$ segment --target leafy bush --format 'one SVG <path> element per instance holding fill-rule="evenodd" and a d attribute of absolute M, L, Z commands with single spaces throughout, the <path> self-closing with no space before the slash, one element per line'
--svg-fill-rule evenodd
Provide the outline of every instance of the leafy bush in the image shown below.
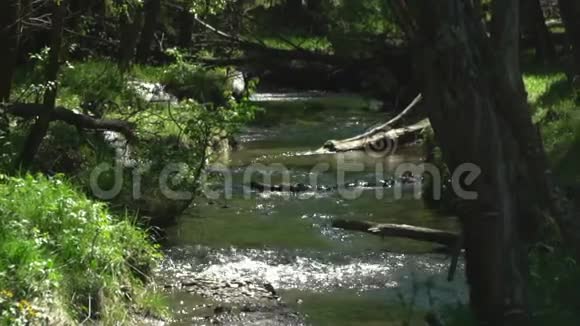
<path fill-rule="evenodd" d="M 160 257 L 156 247 L 149 242 L 147 234 L 135 226 L 126 218 L 118 218 L 111 215 L 104 206 L 88 199 L 60 177 L 49 179 L 41 176 L 17 178 L 2 176 L 0 180 L 0 215 L 2 219 L 0 226 L 0 324 L 26 324 L 38 318 L 46 317 L 80 321 L 88 317 L 99 320 L 104 324 L 116 324 L 129 321 L 133 312 L 144 312 L 151 308 L 143 304 L 150 295 L 144 288 L 144 280 L 152 267 Z"/>
<path fill-rule="evenodd" d="M 223 69 L 214 69 L 210 70 L 202 69 L 197 65 L 187 61 L 184 56 L 178 49 L 168 50 L 169 54 L 174 57 L 175 62 L 167 67 L 161 81 L 162 84 L 167 86 L 168 90 L 179 98 L 184 99 L 189 98 L 201 103 L 212 103 L 221 106 L 226 105 L 232 90 L 228 86 L 228 77 L 227 72 Z"/>

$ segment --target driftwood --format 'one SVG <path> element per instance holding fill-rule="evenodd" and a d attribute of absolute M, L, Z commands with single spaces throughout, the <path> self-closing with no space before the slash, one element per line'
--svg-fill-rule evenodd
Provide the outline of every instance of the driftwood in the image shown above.
<path fill-rule="evenodd" d="M 134 125 L 124 120 L 104 119 L 99 119 L 87 115 L 76 113 L 63 107 L 56 107 L 51 114 L 51 121 L 61 121 L 81 129 L 116 131 L 124 135 L 129 140 L 137 139 L 134 133 Z M 10 104 L 5 107 L 5 111 L 12 115 L 26 119 L 32 119 L 40 115 L 43 111 L 47 110 L 46 106 L 39 104 L 18 103 L 20 104 Z"/>
<path fill-rule="evenodd" d="M 420 93 L 401 113 L 386 123 L 372 129 L 364 133 L 348 139 L 340 140 L 331 140 L 326 142 L 323 147 L 329 151 L 338 152 L 361 150 L 369 148 L 373 149 L 374 147 L 381 148 L 380 144 L 385 141 L 395 143 L 399 145 L 407 144 L 416 141 L 424 130 L 430 127 L 430 123 L 427 118 L 411 125 L 399 128 L 393 128 L 400 120 L 414 109 L 422 100 L 422 96 Z"/>
<path fill-rule="evenodd" d="M 347 230 L 363 232 L 381 236 L 398 237 L 441 244 L 450 247 L 456 246 L 460 237 L 457 233 L 446 231 L 414 226 L 399 224 L 381 224 L 372 222 L 337 219 L 332 222 L 333 227 Z"/>
<path fill-rule="evenodd" d="M 372 129 L 368 132 L 364 134 L 350 139 L 355 139 L 361 137 L 367 137 L 371 135 L 382 131 L 387 130 L 394 125 L 415 108 L 423 99 L 422 94 L 419 94 L 404 110 L 392 119 L 386 123 L 382 125 Z"/>
<path fill-rule="evenodd" d="M 386 142 L 399 145 L 409 144 L 415 142 L 423 131 L 430 127 L 430 123 L 428 119 L 424 119 L 414 124 L 405 127 L 394 129 L 377 131 L 368 136 L 359 136 L 344 140 L 332 140 L 325 143 L 323 147 L 327 150 L 335 152 L 342 152 L 369 149 L 375 149 L 379 150 L 385 147 L 382 143 Z M 386 145 L 390 147 L 394 145 Z"/>

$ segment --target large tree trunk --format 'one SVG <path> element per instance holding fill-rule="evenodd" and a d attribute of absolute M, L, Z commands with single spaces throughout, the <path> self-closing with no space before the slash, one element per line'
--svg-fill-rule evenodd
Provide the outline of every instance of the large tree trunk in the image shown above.
<path fill-rule="evenodd" d="M 534 44 L 535 50 L 536 60 L 540 62 L 546 62 L 553 61 L 556 57 L 556 53 L 555 46 L 553 42 L 551 34 L 545 22 L 545 19 L 541 5 L 540 0 L 527 0 L 521 1 L 522 13 L 522 27 L 525 32 L 529 33 Z"/>
<path fill-rule="evenodd" d="M 574 59 L 574 75 L 580 75 L 580 5 L 580 1 L 576 0 L 559 0 L 560 11 L 566 29 L 566 33 L 570 42 Z"/>
<path fill-rule="evenodd" d="M 144 5 L 145 18 L 143 28 L 141 32 L 140 40 L 137 49 L 137 60 L 140 62 L 146 62 L 150 54 L 151 49 L 151 45 L 153 42 L 158 23 L 159 18 L 161 9 L 161 0 L 147 0 Z"/>
<path fill-rule="evenodd" d="M 470 298 L 472 309 L 479 320 L 492 325 L 527 324 L 529 316 L 527 309 L 527 257 L 522 224 L 536 224 L 530 217 L 529 203 L 547 204 L 548 198 L 545 158 L 539 135 L 532 122 L 519 67 L 519 0 L 495 0 L 493 6 L 493 17 L 491 37 L 481 18 L 482 14 L 474 2 L 457 0 L 426 1 L 422 0 L 401 1 L 397 4 L 408 4 L 397 8 L 399 12 L 409 12 L 414 19 L 404 24 L 414 31 L 412 36 L 419 48 L 415 49 L 417 66 L 417 79 L 421 85 L 431 123 L 449 168 L 452 172 L 470 162 L 481 169 L 481 175 L 468 188 L 478 193 L 475 200 L 464 199 L 456 206 L 461 219 L 466 253 L 466 271 L 470 288 Z"/>
<path fill-rule="evenodd" d="M 19 1 L 15 0 L 4 0 L 0 2 L 0 43 L 2 46 L 2 50 L 0 50 L 0 102 L 8 101 L 11 91 L 12 81 L 18 49 L 18 23 Z"/>
<path fill-rule="evenodd" d="M 120 18 L 120 28 L 121 32 L 120 41 L 121 45 L 119 51 L 118 64 L 121 71 L 126 71 L 129 69 L 135 58 L 137 44 L 139 40 L 139 33 L 141 28 L 143 17 L 142 8 L 130 6 L 127 10 L 127 12 L 122 14 Z"/>
<path fill-rule="evenodd" d="M 194 24 L 194 20 L 192 15 L 187 8 L 182 8 L 179 14 L 179 20 L 178 41 L 178 45 L 182 48 L 189 49 L 192 44 L 192 36 Z"/>
<path fill-rule="evenodd" d="M 39 115 L 27 138 L 17 163 L 22 168 L 27 169 L 34 159 L 42 142 L 48 131 L 51 119 L 51 115 L 54 110 L 58 89 L 57 84 L 58 74 L 60 67 L 61 52 L 63 45 L 63 34 L 66 12 L 67 14 L 67 1 L 63 0 L 59 3 L 55 2 L 52 16 L 51 47 L 45 74 L 47 83 L 52 86 L 45 91 L 43 103 L 45 107 L 43 114 Z"/>

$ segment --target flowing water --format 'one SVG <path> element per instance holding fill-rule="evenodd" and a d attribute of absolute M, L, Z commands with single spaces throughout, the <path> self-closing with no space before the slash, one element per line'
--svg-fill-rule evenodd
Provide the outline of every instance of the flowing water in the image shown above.
<path fill-rule="evenodd" d="M 289 306 L 307 317 L 307 323 L 315 325 L 384 325 L 403 320 L 411 307 L 418 311 L 466 300 L 465 280 L 460 269 L 454 282 L 446 281 L 449 259 L 446 255 L 432 253 L 433 245 L 405 239 L 387 238 L 335 229 L 330 226 L 331 219 L 336 218 L 417 225 L 452 230 L 456 228 L 453 220 L 436 215 L 410 194 L 398 199 L 392 187 L 364 187 L 365 182 L 373 184 L 388 178 L 399 164 L 421 162 L 420 148 L 392 148 L 384 155 L 369 155 L 365 153 L 328 154 L 317 150 L 326 140 L 353 136 L 387 119 L 388 114 L 366 110 L 369 101 L 355 96 L 307 93 L 303 94 L 260 94 L 254 98 L 266 109 L 253 125 L 243 130 L 239 139 L 241 148 L 231 153 L 226 162 L 231 172 L 232 198 L 201 199 L 177 224 L 167 230 L 167 260 L 161 268 L 163 276 L 188 272 L 204 277 L 228 281 L 247 279 L 271 283 Z M 285 193 L 256 193 L 247 186 L 251 167 L 256 171 L 251 178 L 260 180 L 258 171 L 270 171 L 275 168 L 279 163 L 288 170 L 290 183 L 311 183 L 314 179 L 319 185 L 334 186 L 343 182 L 362 185 L 348 189 L 359 193 L 331 191 L 314 191 L 295 194 Z M 175 324 L 190 324 L 202 299 L 174 289 L 170 297 L 179 314 Z M 272 182 L 282 182 L 282 174 L 273 174 Z M 346 163 L 350 171 L 341 176 L 339 172 Z"/>

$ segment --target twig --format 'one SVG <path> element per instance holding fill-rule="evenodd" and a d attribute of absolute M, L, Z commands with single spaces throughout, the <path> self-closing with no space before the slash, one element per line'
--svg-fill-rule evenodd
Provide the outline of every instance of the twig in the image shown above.
<path fill-rule="evenodd" d="M 231 35 L 216 28 L 200 19 L 196 13 L 194 16 L 194 20 L 208 29 L 220 36 L 233 41 L 241 43 L 242 43 L 246 42 L 237 37 L 235 37 Z"/>
<path fill-rule="evenodd" d="M 89 295 L 88 300 L 89 301 L 88 306 L 88 312 L 87 317 L 79 324 L 82 325 L 86 323 L 86 322 L 90 320 L 92 313 L 92 297 L 93 296 Z"/>

